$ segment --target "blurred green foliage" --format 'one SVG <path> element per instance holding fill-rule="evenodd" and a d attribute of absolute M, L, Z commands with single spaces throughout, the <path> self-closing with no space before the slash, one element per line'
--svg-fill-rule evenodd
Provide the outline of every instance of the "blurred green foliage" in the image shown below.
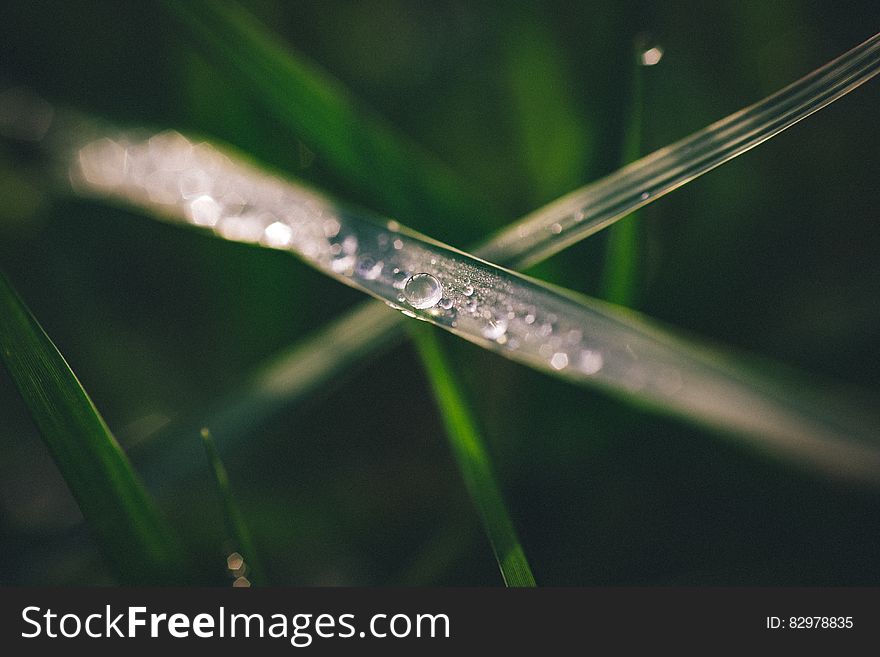
<path fill-rule="evenodd" d="M 666 50 L 662 63 L 645 72 L 641 151 L 658 148 L 776 90 L 863 40 L 877 23 L 876 3 L 801 2 L 537 3 L 252 1 L 243 5 L 285 42 L 347 86 L 352 94 L 452 170 L 495 209 L 466 224 L 399 207 L 336 174 L 309 138 L 281 122 L 235 71 L 206 56 L 169 15 L 150 4 L 11 2 L 0 8 L 0 89 L 24 84 L 53 102 L 128 125 L 170 127 L 222 140 L 291 175 L 461 246 L 617 166 L 625 140 L 632 42 L 646 31 Z M 440 336 L 480 424 L 530 564 L 541 584 L 880 584 L 880 500 L 875 492 L 841 489 L 707 433 L 512 364 L 460 341 Z M 283 254 L 230 243 L 85 200 L 53 196 L 40 161 L 0 141 L 0 269 L 5 271 L 73 368 L 198 561 L 192 580 L 228 585 L 225 517 L 196 433 L 173 448 L 149 440 L 163 426 L 196 416 L 271 355 L 352 305 L 360 297 Z M 797 366 L 822 380 L 841 381 L 877 394 L 880 226 L 875 220 L 880 138 L 876 123 L 880 86 L 876 81 L 785 133 L 641 212 L 640 309 L 685 330 Z M 281 584 L 499 584 L 495 564 L 444 438 L 443 425 L 412 349 L 400 349 L 336 382 L 323 396 L 287 413 L 222 457 L 270 581 Z M 114 581 L 5 371 L 0 371 L 0 543 L 3 584 L 108 583 Z M 530 272 L 588 294 L 599 291 L 607 238 L 599 234 Z M 182 479 L 159 467 L 166 452 L 201 465 Z"/>

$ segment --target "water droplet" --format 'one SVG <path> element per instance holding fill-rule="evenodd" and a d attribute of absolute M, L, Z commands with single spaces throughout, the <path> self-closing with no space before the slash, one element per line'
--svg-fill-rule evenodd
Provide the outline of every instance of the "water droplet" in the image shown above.
<path fill-rule="evenodd" d="M 579 367 L 584 373 L 589 375 L 597 373 L 603 366 L 603 358 L 600 353 L 589 350 L 585 350 L 580 353 Z"/>
<path fill-rule="evenodd" d="M 216 225 L 221 216 L 222 208 L 211 196 L 203 195 L 193 200 L 190 204 L 190 213 L 193 223 L 204 226 L 212 226 Z"/>
<path fill-rule="evenodd" d="M 341 227 L 340 223 L 337 219 L 333 218 L 329 218 L 322 223 L 323 230 L 325 237 L 329 238 L 333 238 L 338 234 Z"/>
<path fill-rule="evenodd" d="M 355 253 L 357 249 L 358 243 L 357 238 L 353 235 L 349 235 L 344 238 L 341 247 L 344 253 L 351 255 Z"/>
<path fill-rule="evenodd" d="M 550 364 L 553 368 L 557 370 L 561 370 L 565 368 L 569 363 L 569 359 L 567 354 L 563 352 L 558 352 L 553 354 L 552 358 L 550 360 Z"/>
<path fill-rule="evenodd" d="M 529 313 L 525 316 L 523 321 L 528 325 L 530 325 L 534 323 L 536 319 L 534 314 Z"/>
<path fill-rule="evenodd" d="M 375 280 L 380 275 L 383 268 L 383 262 L 375 260 L 372 256 L 364 255 L 366 256 L 361 257 L 356 266 L 356 273 L 362 278 L 368 280 Z"/>
<path fill-rule="evenodd" d="M 335 243 L 330 246 L 329 250 L 331 254 L 335 256 L 340 254 L 342 251 L 342 245 L 338 243 Z"/>
<path fill-rule="evenodd" d="M 549 228 L 550 231 L 554 234 L 560 234 L 562 231 L 562 227 L 560 223 L 557 222 L 552 224 Z"/>
<path fill-rule="evenodd" d="M 496 318 L 486 322 L 486 323 L 482 329 L 483 336 L 491 340 L 496 340 L 506 333 L 508 324 L 506 319 L 502 318 Z"/>
<path fill-rule="evenodd" d="M 355 256 L 346 255 L 332 260 L 331 267 L 334 272 L 342 274 L 350 275 L 355 264 Z"/>
<path fill-rule="evenodd" d="M 293 232 L 290 226 L 284 223 L 277 221 L 268 225 L 265 229 L 263 239 L 264 243 L 270 246 L 277 247 L 284 247 L 290 244 Z"/>
<path fill-rule="evenodd" d="M 400 239 L 395 239 L 392 244 L 393 244 L 393 248 L 396 250 L 401 250 L 403 247 L 403 241 Z"/>
<path fill-rule="evenodd" d="M 451 308 L 453 304 L 452 298 L 441 298 L 438 304 L 440 307 L 447 310 Z"/>
<path fill-rule="evenodd" d="M 662 58 L 665 50 L 658 46 L 654 46 L 642 52 L 640 58 L 641 64 L 645 66 L 652 66 L 658 64 Z"/>
<path fill-rule="evenodd" d="M 421 309 L 429 308 L 435 305 L 441 300 L 443 291 L 440 283 L 433 275 L 426 273 L 418 273 L 411 277 L 407 280 L 403 289 L 406 299 L 414 308 Z"/>
<path fill-rule="evenodd" d="M 647 192 L 642 192 L 640 195 L 640 200 L 646 200 L 649 198 L 650 194 L 646 191 Z"/>
<path fill-rule="evenodd" d="M 474 293 L 474 289 L 472 285 L 470 283 L 466 283 L 463 289 L 463 294 L 466 296 L 470 296 Z"/>

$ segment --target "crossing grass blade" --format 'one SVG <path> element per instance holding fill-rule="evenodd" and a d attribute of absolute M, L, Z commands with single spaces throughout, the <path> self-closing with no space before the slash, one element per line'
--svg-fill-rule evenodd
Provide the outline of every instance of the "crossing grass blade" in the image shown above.
<path fill-rule="evenodd" d="M 0 356 L 54 459 L 119 582 L 127 584 L 170 583 L 185 575 L 184 560 L 175 538 L 132 468 L 128 460 L 85 391 L 63 357 L 18 296 L 5 276 L 0 272 Z"/>
<path fill-rule="evenodd" d="M 413 325 L 410 331 L 435 396 L 455 458 L 470 495 L 480 514 L 485 529 L 506 585 L 512 587 L 531 587 L 537 585 L 519 540 L 492 469 L 489 455 L 474 418 L 463 396 L 435 330 L 425 325 Z"/>
<path fill-rule="evenodd" d="M 228 473 L 217 449 L 216 445 L 208 428 L 202 428 L 200 434 L 223 508 L 228 530 L 235 541 L 237 549 L 242 556 L 247 567 L 247 579 L 253 584 L 261 586 L 268 584 L 246 520 L 231 491 Z"/>

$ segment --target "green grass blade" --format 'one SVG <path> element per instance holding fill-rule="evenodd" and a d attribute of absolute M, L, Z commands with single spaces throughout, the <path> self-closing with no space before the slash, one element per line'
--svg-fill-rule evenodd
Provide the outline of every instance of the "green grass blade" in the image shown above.
<path fill-rule="evenodd" d="M 414 325 L 411 332 L 436 399 L 456 461 L 471 497 L 477 507 L 506 585 L 513 587 L 536 586 L 535 581 L 493 473 L 488 453 L 475 421 L 461 393 L 453 371 L 449 366 L 436 332 L 428 326 Z"/>
<path fill-rule="evenodd" d="M 159 205 L 150 195 L 151 186 L 161 181 L 174 182 L 182 173 L 165 165 L 185 154 L 186 166 L 198 171 L 211 166 L 212 184 L 232 194 L 235 205 L 244 198 L 256 211 L 243 215 L 209 198 L 213 230 L 223 237 L 288 250 L 335 280 L 378 298 L 406 314 L 433 323 L 475 343 L 530 366 L 584 384 L 602 386 L 655 407 L 754 440 L 760 445 L 821 469 L 830 475 L 880 483 L 880 447 L 876 440 L 877 417 L 863 425 L 849 412 L 835 418 L 830 398 L 817 406 L 801 386 L 782 386 L 778 379 L 729 362 L 731 355 L 711 350 L 621 308 L 546 285 L 442 244 L 395 223 L 383 222 L 362 211 L 353 211 L 256 168 L 219 156 L 206 142 L 197 149 L 181 134 L 165 133 L 140 142 L 122 135 L 126 148 L 108 138 L 84 145 L 72 178 L 91 186 L 95 192 L 134 203 L 160 216 L 204 226 L 204 197 L 191 199 L 178 192 Z"/>
<path fill-rule="evenodd" d="M 143 583 L 172 582 L 181 576 L 184 560 L 174 538 L 114 437 L 64 359 L 5 278 L 0 272 L 0 356 L 27 406 L 44 440 L 119 581 L 126 583 Z"/>
<path fill-rule="evenodd" d="M 629 307 L 634 307 L 637 298 L 640 249 L 640 233 L 637 213 L 632 213 L 609 228 L 606 249 L 606 257 L 602 275 L 602 297 L 610 302 Z M 640 156 L 644 101 L 644 67 L 641 61 L 643 46 L 638 38 L 633 59 L 630 98 L 630 105 L 621 152 L 621 165 L 625 165 L 636 160 Z"/>
<path fill-rule="evenodd" d="M 256 549 L 244 515 L 235 500 L 230 488 L 228 474 L 210 432 L 208 428 L 203 428 L 200 433 L 205 450 L 222 505 L 229 532 L 235 541 L 238 552 L 243 556 L 244 562 L 247 566 L 247 579 L 253 584 L 261 586 L 266 585 L 267 581 Z"/>
<path fill-rule="evenodd" d="M 775 135 L 873 77 L 880 64 L 880 38 L 879 34 L 795 83 L 764 100 L 698 132 L 676 144 L 658 151 L 519 220 L 474 250 L 476 256 L 514 268 L 536 263 L 581 238 L 586 237 L 703 173 Z M 402 334 L 399 318 L 383 320 L 384 309 L 377 305 L 371 308 L 359 306 L 357 310 L 334 323 L 333 335 L 341 339 L 330 352 L 323 348 L 324 330 L 319 330 L 285 353 L 272 359 L 238 395 L 235 406 L 221 411 L 223 423 L 242 429 L 257 427 L 260 421 L 288 403 L 294 403 L 333 377 L 355 359 L 382 347 Z M 654 180 L 661 193 L 650 194 L 641 191 L 648 180 Z M 565 223 L 566 216 L 577 216 L 579 224 Z M 343 335 L 336 327 L 347 327 Z M 757 123 L 763 129 L 754 131 Z"/>
<path fill-rule="evenodd" d="M 500 72 L 504 76 L 517 151 L 524 170 L 523 185 L 528 191 L 526 197 L 530 206 L 535 206 L 577 187 L 587 176 L 596 140 L 589 114 L 578 105 L 572 72 L 556 33 L 551 29 L 546 14 L 537 7 L 513 5 L 505 17 L 502 43 L 503 63 Z"/>
<path fill-rule="evenodd" d="M 474 229 L 488 214 L 486 201 L 467 191 L 469 187 L 440 162 L 419 149 L 415 143 L 397 133 L 378 115 L 359 103 L 344 86 L 326 72 L 306 61 L 239 5 L 232 2 L 215 3 L 200 0 L 186 3 L 170 2 L 164 3 L 223 74 L 229 74 L 230 80 L 242 84 L 297 136 L 303 140 L 341 179 L 371 200 L 376 208 L 410 221 L 429 221 L 423 225 L 475 236 Z"/>

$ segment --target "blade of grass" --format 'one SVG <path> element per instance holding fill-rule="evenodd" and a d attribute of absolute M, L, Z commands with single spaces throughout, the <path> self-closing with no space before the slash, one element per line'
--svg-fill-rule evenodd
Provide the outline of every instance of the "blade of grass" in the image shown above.
<path fill-rule="evenodd" d="M 436 332 L 431 327 L 414 325 L 410 332 L 429 380 L 446 429 L 448 439 L 468 491 L 479 512 L 506 586 L 525 587 L 535 586 L 535 580 L 505 504 L 498 484 L 493 473 L 488 452 L 470 410 L 461 393 L 459 385 L 444 353 Z"/>
<path fill-rule="evenodd" d="M 196 146 L 177 133 L 163 133 L 142 142 L 127 134 L 90 143 L 82 148 L 74 176 L 91 191 L 136 204 L 158 215 L 211 228 L 225 238 L 288 250 L 336 280 L 380 299 L 408 315 L 434 323 L 466 339 L 534 368 L 578 382 L 600 386 L 694 421 L 751 439 L 754 443 L 829 474 L 874 483 L 880 482 L 880 448 L 876 440 L 877 417 L 860 426 L 855 414 L 835 416 L 830 398 L 817 405 L 808 394 L 810 386 L 784 386 L 774 377 L 740 365 L 741 358 L 711 350 L 617 307 L 546 285 L 447 246 L 391 222 L 381 222 L 362 211 L 353 211 L 255 168 L 222 156 L 205 142 Z M 208 175 L 215 197 L 185 195 L 178 180 L 192 171 Z M 241 215 L 242 202 L 252 210 Z"/>
<path fill-rule="evenodd" d="M 0 272 L 0 355 L 57 465 L 119 581 L 127 584 L 173 582 L 183 576 L 184 559 L 177 542 L 132 468 L 127 458 L 67 363 L 13 289 L 4 275 Z"/>
<path fill-rule="evenodd" d="M 263 587 L 267 582 L 249 529 L 244 516 L 235 500 L 230 488 L 228 474 L 208 428 L 202 428 L 200 434 L 216 487 L 220 497 L 228 530 L 237 544 L 238 552 L 242 555 L 247 568 L 246 576 L 250 583 Z"/>
<path fill-rule="evenodd" d="M 475 254 L 506 266 L 519 267 L 538 262 L 570 244 L 603 228 L 674 189 L 769 138 L 854 89 L 877 73 L 880 62 L 880 35 L 875 35 L 849 52 L 766 99 L 698 132 L 674 145 L 656 152 L 525 217 L 475 249 Z M 288 398 L 292 403 L 330 379 L 355 358 L 363 358 L 403 335 L 399 319 L 391 319 L 379 305 L 371 309 L 361 307 L 334 323 L 332 334 L 341 338 L 332 352 L 323 349 L 323 331 L 319 331 L 260 370 L 247 386 L 236 392 L 236 407 L 246 411 L 236 420 L 234 411 L 224 412 L 226 419 L 240 427 L 244 425 L 258 426 L 261 420 L 283 406 L 283 388 L 289 391 Z M 65 167 L 70 167 L 69 152 L 62 149 L 56 155 Z M 653 194 L 643 190 L 647 181 L 653 181 Z M 344 343 L 347 339 L 357 343 L 349 349 Z M 577 221 L 562 221 L 573 215 Z"/>
<path fill-rule="evenodd" d="M 162 3 L 218 66 L 219 75 L 235 72 L 231 79 L 242 84 L 315 152 L 340 178 L 375 202 L 384 212 L 413 221 L 426 221 L 423 225 L 450 231 L 450 235 L 469 234 L 490 215 L 488 201 L 480 198 L 439 161 L 425 153 L 412 141 L 398 134 L 378 115 L 362 105 L 338 81 L 291 49 L 247 11 L 233 1 L 220 3 L 198 0 L 184 3 L 166 1 Z"/>
<path fill-rule="evenodd" d="M 639 245 L 640 239 L 637 213 L 633 213 L 617 222 L 609 228 L 606 247 L 606 254 L 602 277 L 601 297 L 613 303 L 634 308 L 638 289 Z M 639 157 L 641 144 L 644 101 L 644 65 L 641 59 L 645 50 L 643 38 L 639 37 L 636 41 L 632 58 L 631 83 L 628 118 L 626 124 L 621 156 L 622 166 L 634 161 Z"/>
<path fill-rule="evenodd" d="M 576 242 L 598 232 L 634 211 L 757 146 L 839 99 L 880 73 L 880 34 L 876 34 L 861 44 L 781 90 L 673 144 L 658 150 L 607 176 L 542 207 L 494 235 L 477 251 L 481 257 L 518 269 L 540 262 Z"/>

